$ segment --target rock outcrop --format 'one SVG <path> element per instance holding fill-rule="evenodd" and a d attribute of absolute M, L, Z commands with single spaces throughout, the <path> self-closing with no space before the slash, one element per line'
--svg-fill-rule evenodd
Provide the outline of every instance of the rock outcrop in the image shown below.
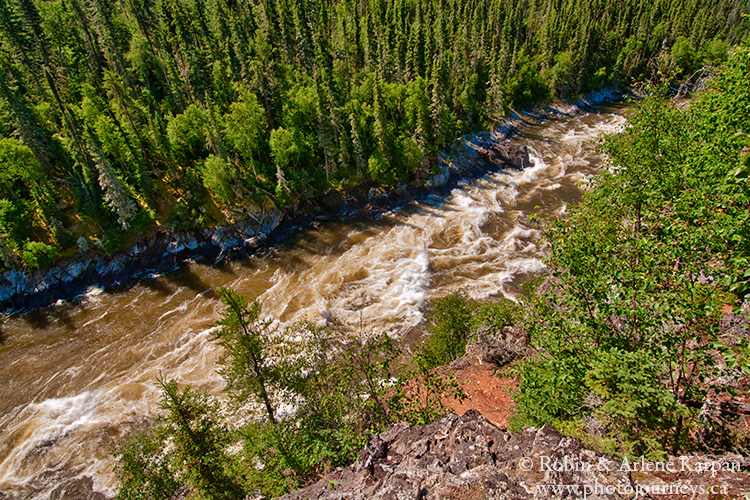
<path fill-rule="evenodd" d="M 515 146 L 507 143 L 507 139 L 514 135 L 524 128 L 560 116 L 572 116 L 585 112 L 590 112 L 597 106 L 622 100 L 625 96 L 634 97 L 632 93 L 624 93 L 616 89 L 605 89 L 592 93 L 572 104 L 558 104 L 520 113 L 511 112 L 509 117 L 502 120 L 492 130 L 468 134 L 456 140 L 450 148 L 438 155 L 437 162 L 437 173 L 427 181 L 427 187 L 433 188 L 449 185 L 462 177 L 482 175 L 487 172 L 504 168 L 522 169 L 533 166 L 531 150 L 526 146 Z"/>
<path fill-rule="evenodd" d="M 529 341 L 528 334 L 520 328 L 513 326 L 508 326 L 501 328 L 491 328 L 479 331 L 470 338 L 466 346 L 465 355 L 453 362 L 450 368 L 461 369 L 474 365 L 490 364 L 499 367 L 505 366 L 518 357 L 522 357 L 527 354 Z"/>
<path fill-rule="evenodd" d="M 189 259 L 219 262 L 227 258 L 244 256 L 254 251 L 265 243 L 269 236 L 281 223 L 284 214 L 278 210 L 261 213 L 256 217 L 231 225 L 214 227 L 181 233 L 160 232 L 149 238 L 144 238 L 128 249 L 113 256 L 82 255 L 75 259 L 61 262 L 49 269 L 41 270 L 8 270 L 0 275 L 0 308 L 7 309 L 33 308 L 49 305 L 60 299 L 70 299 L 83 293 L 92 285 L 106 288 L 134 281 L 155 273 L 162 273 L 173 269 L 180 263 Z"/>
<path fill-rule="evenodd" d="M 505 433 L 486 420 L 479 412 L 470 410 L 462 417 L 450 413 L 430 425 L 416 426 L 398 424 L 373 437 L 354 465 L 330 473 L 319 482 L 280 498 L 286 500 L 319 499 L 337 500 L 420 499 L 538 499 L 567 498 L 618 499 L 635 498 L 635 490 L 626 467 L 623 471 L 622 463 L 600 453 L 585 448 L 580 442 L 564 436 L 548 425 L 540 429 L 526 428 L 512 435 Z"/>

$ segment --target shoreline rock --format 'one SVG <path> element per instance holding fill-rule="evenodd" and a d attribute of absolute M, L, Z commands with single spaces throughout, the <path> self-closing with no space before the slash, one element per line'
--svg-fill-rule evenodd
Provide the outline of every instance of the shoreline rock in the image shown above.
<path fill-rule="evenodd" d="M 398 499 L 411 500 L 452 499 L 543 500 L 565 498 L 617 499 L 660 498 L 675 500 L 688 497 L 704 500 L 712 498 L 744 498 L 750 483 L 747 473 L 750 458 L 734 454 L 713 455 L 699 454 L 682 455 L 653 461 L 642 457 L 620 460 L 589 448 L 576 439 L 564 435 L 548 424 L 538 430 L 528 426 L 512 434 L 500 430 L 476 410 L 469 410 L 462 416 L 448 414 L 428 425 L 412 426 L 406 423 L 394 424 L 383 432 L 370 438 L 355 464 L 334 470 L 315 483 L 283 496 L 278 500 L 385 500 Z M 262 500 L 262 495 L 250 495 L 247 500 Z"/>
<path fill-rule="evenodd" d="M 626 94 L 616 89 L 607 89 L 590 94 L 573 104 L 560 104 L 521 113 L 513 113 L 490 131 L 478 132 L 461 137 L 437 157 L 437 173 L 425 181 L 423 186 L 398 184 L 389 189 L 373 185 L 358 186 L 346 192 L 332 192 L 304 206 L 302 210 L 269 210 L 234 224 L 176 233 L 161 231 L 112 256 L 96 255 L 91 252 L 40 270 L 10 269 L 0 274 L 0 311 L 14 313 L 49 306 L 60 300 L 72 301 L 83 295 L 92 287 L 107 289 L 126 285 L 173 270 L 186 261 L 212 262 L 216 265 L 225 261 L 245 258 L 264 246 L 276 244 L 298 231 L 329 220 L 333 216 L 373 216 L 414 201 L 420 201 L 431 195 L 448 194 L 461 178 L 476 177 L 504 168 L 523 169 L 530 165 L 529 152 L 524 146 L 511 146 L 506 141 L 525 128 L 558 116 L 571 116 L 590 111 L 596 106 L 621 101 Z"/>
<path fill-rule="evenodd" d="M 224 260 L 246 257 L 266 243 L 271 233 L 278 228 L 285 215 L 279 210 L 273 210 L 262 214 L 259 220 L 250 219 L 236 224 L 189 231 L 182 233 L 159 232 L 151 238 L 141 240 L 129 248 L 113 256 L 95 256 L 91 254 L 62 262 L 48 269 L 32 271 L 11 269 L 0 274 L 0 308 L 11 312 L 27 310 L 48 306 L 59 300 L 72 300 L 84 294 L 93 286 L 105 289 L 130 284 L 149 277 L 176 269 L 180 264 L 189 260 L 219 263 Z"/>

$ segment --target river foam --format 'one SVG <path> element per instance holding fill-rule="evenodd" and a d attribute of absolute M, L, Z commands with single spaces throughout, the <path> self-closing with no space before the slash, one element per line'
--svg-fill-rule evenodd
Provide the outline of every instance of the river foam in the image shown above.
<path fill-rule="evenodd" d="M 159 413 L 159 376 L 221 393 L 223 383 L 215 368 L 219 350 L 210 338 L 221 307 L 214 289 L 227 285 L 262 302 L 264 313 L 281 320 L 282 326 L 304 318 L 323 323 L 335 317 L 359 333 L 388 331 L 397 336 L 423 321 L 428 301 L 459 291 L 472 299 L 516 298 L 519 284 L 531 274 L 543 271 L 546 247 L 539 224 L 532 219 L 563 214 L 568 204 L 579 198 L 581 183 L 594 174 L 602 159 L 595 152 L 595 137 L 616 130 L 625 120 L 617 114 L 605 113 L 552 121 L 529 130 L 513 142 L 528 147 L 532 167 L 522 171 L 501 171 L 462 181 L 445 198 L 433 194 L 424 201 L 385 213 L 376 220 L 343 220 L 316 228 L 263 255 L 217 267 L 190 264 L 116 294 L 93 287 L 79 305 L 65 304 L 9 321 L 4 328 L 5 342 L 0 343 L 0 376 L 5 383 L 0 388 L 0 489 L 11 499 L 46 499 L 61 483 L 92 477 L 94 489 L 110 496 L 117 488 L 108 446 L 128 429 Z"/>

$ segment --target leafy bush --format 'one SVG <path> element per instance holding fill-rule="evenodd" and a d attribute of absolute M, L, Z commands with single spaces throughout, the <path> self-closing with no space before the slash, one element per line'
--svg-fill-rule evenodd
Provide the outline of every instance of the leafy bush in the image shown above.
<path fill-rule="evenodd" d="M 632 456 L 646 456 L 656 460 L 664 458 L 664 451 L 669 443 L 682 443 L 684 428 L 679 423 L 683 416 L 685 410 L 678 402 L 676 397 L 660 379 L 662 367 L 656 358 L 649 352 L 644 350 L 631 352 L 615 349 L 597 352 L 585 377 L 586 385 L 601 402 L 600 406 L 593 408 L 593 415 L 605 426 L 609 435 L 615 438 L 621 445 L 621 450 L 624 454 Z"/>
<path fill-rule="evenodd" d="M 415 365 L 400 382 L 389 401 L 390 410 L 397 421 L 406 421 L 414 425 L 428 424 L 448 412 L 447 402 L 451 400 L 463 401 L 467 396 L 452 375 L 447 375 L 436 370 L 421 356 L 417 355 L 414 360 Z"/>
<path fill-rule="evenodd" d="M 22 256 L 23 263 L 27 266 L 33 269 L 44 268 L 48 267 L 56 262 L 60 257 L 58 249 L 54 246 L 42 242 L 34 241 L 27 241 L 24 245 Z"/>
<path fill-rule="evenodd" d="M 420 358 L 425 365 L 431 368 L 449 364 L 463 355 L 471 334 L 482 328 L 494 330 L 510 325 L 516 313 L 515 308 L 510 302 L 506 301 L 494 303 L 490 302 L 479 303 L 470 301 L 460 294 L 453 294 L 436 302 L 429 320 L 434 324 L 429 331 L 430 335 L 419 354 Z"/>
<path fill-rule="evenodd" d="M 748 263 L 750 256 L 750 191 L 742 162 L 749 142 L 742 132 L 750 127 L 747 110 L 750 105 L 750 49 L 743 45 L 709 89 L 686 109 L 652 98 L 641 103 L 623 133 L 608 138 L 603 145 L 611 163 L 567 219 L 552 225 L 546 233 L 551 242 L 549 284 L 544 291 L 527 296 L 525 328 L 530 332 L 540 355 L 519 366 L 518 413 L 514 425 L 551 423 L 572 430 L 588 419 L 595 419 L 620 453 L 659 456 L 692 446 L 689 438 L 698 423 L 698 411 L 707 393 L 723 392 L 718 375 L 738 376 L 743 368 L 727 361 L 741 359 L 740 345 L 718 352 L 721 309 L 747 293 Z M 675 54 L 686 57 L 682 50 L 678 45 Z"/>
<path fill-rule="evenodd" d="M 461 356 L 464 352 L 472 326 L 473 305 L 463 296 L 456 293 L 436 302 L 431 317 L 433 323 L 427 343 L 423 346 L 421 355 L 428 367 L 435 367 L 447 364 Z"/>
<path fill-rule="evenodd" d="M 587 356 L 571 353 L 555 353 L 553 356 L 543 355 L 537 358 L 527 360 L 516 367 L 516 376 L 518 377 L 520 390 L 513 396 L 517 406 L 516 413 L 510 420 L 511 430 L 515 432 L 525 425 L 539 426 L 549 424 L 561 429 L 567 422 L 578 418 L 588 391 L 583 383 L 587 370 Z"/>

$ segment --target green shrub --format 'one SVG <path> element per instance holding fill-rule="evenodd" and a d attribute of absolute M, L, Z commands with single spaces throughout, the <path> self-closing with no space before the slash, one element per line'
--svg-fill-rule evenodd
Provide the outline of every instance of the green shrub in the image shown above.
<path fill-rule="evenodd" d="M 449 364 L 465 354 L 465 349 L 471 335 L 481 328 L 493 330 L 501 328 L 511 324 L 516 313 L 516 307 L 508 301 L 496 302 L 474 302 L 470 301 L 460 294 L 453 294 L 436 302 L 430 320 L 433 324 L 429 331 L 430 335 L 425 344 L 421 349 L 419 355 L 423 363 L 432 368 Z"/>
<path fill-rule="evenodd" d="M 526 295 L 525 329 L 530 333 L 539 356 L 520 365 L 515 425 L 548 423 L 579 433 L 582 423 L 596 421 L 601 426 L 602 442 L 621 453 L 659 457 L 698 445 L 690 439 L 699 423 L 697 410 L 707 394 L 725 391 L 721 377 L 740 378 L 744 364 L 741 344 L 719 348 L 722 307 L 735 303 L 747 292 L 750 231 L 748 208 L 750 193 L 745 175 L 746 135 L 750 122 L 746 111 L 750 105 L 750 48 L 741 45 L 711 87 L 685 108 L 652 97 L 641 102 L 622 133 L 607 138 L 602 146 L 612 164 L 593 181 L 592 188 L 566 218 L 548 226 L 550 276 L 545 290 Z M 679 40 L 672 53 L 678 61 L 692 65 L 692 48 L 687 40 Z"/>
<path fill-rule="evenodd" d="M 27 266 L 33 269 L 44 268 L 48 267 L 56 262 L 60 257 L 58 249 L 51 245 L 42 242 L 34 241 L 27 241 L 24 245 L 22 256 L 23 263 Z"/>
<path fill-rule="evenodd" d="M 588 367 L 587 361 L 590 357 L 571 353 L 552 356 L 543 355 L 539 357 L 525 360 L 515 367 L 515 371 L 519 385 L 518 391 L 513 395 L 516 406 L 516 412 L 511 419 L 511 429 L 514 433 L 525 425 L 538 427 L 549 424 L 559 428 L 566 422 L 582 416 L 582 406 L 588 391 L 583 382 Z"/>
<path fill-rule="evenodd" d="M 130 433 L 114 451 L 118 458 L 116 473 L 120 483 L 117 500 L 152 500 L 170 498 L 177 490 L 179 485 L 170 470 L 168 457 L 163 448 L 163 436 L 158 427 L 151 427 L 147 430 Z"/>
<path fill-rule="evenodd" d="M 431 319 L 433 326 L 430 330 L 430 336 L 421 351 L 421 356 L 428 367 L 435 367 L 448 364 L 463 355 L 471 330 L 474 305 L 463 296 L 459 294 L 453 294 L 443 299 L 438 300 L 435 304 Z"/>
<path fill-rule="evenodd" d="M 629 352 L 618 349 L 597 352 L 592 358 L 591 368 L 585 376 L 585 384 L 602 403 L 592 413 L 605 427 L 608 433 L 620 443 L 620 453 L 631 456 L 645 456 L 652 460 L 662 460 L 668 443 L 679 443 L 684 437 L 673 433 L 683 433 L 686 429 L 678 424 L 688 409 L 678 403 L 675 397 L 661 379 L 663 366 L 652 353 L 644 350 Z"/>
<path fill-rule="evenodd" d="M 453 376 L 442 373 L 435 369 L 421 356 L 417 355 L 413 360 L 414 366 L 401 377 L 389 401 L 389 408 L 396 421 L 405 421 L 415 425 L 421 425 L 430 423 L 448 412 L 448 403 L 450 399 L 464 401 L 467 396 Z"/>

